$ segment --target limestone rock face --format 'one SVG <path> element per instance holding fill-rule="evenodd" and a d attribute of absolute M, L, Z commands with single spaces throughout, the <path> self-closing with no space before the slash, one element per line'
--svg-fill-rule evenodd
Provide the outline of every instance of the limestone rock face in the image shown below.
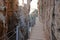
<path fill-rule="evenodd" d="M 55 30 L 55 35 L 57 39 L 58 40 L 60 40 L 60 0 L 56 0 L 55 3 L 55 26 L 54 27 L 56 31 Z"/>
<path fill-rule="evenodd" d="M 46 37 L 46 40 L 60 40 L 60 20 L 59 22 L 60 18 L 60 0 L 39 0 L 38 3 L 39 14 L 38 12 L 39 16 L 39 18 L 42 19 L 43 26 L 46 34 L 44 35 L 48 35 L 44 37 Z M 40 19 L 40 21 L 41 21 L 41 20 Z"/>
<path fill-rule="evenodd" d="M 39 0 L 38 3 L 39 14 L 38 12 L 40 20 L 43 24 L 45 34 L 44 32 L 45 35 L 45 37 L 46 39 L 44 40 L 51 40 L 51 24 L 52 20 L 53 8 L 53 0 Z M 47 35 L 47 36 L 46 37 L 46 35 Z"/>
<path fill-rule="evenodd" d="M 17 3 L 18 5 L 18 1 L 16 0 L 0 0 L 0 40 L 7 40 L 8 36 L 7 38 L 6 32 L 7 33 L 15 28 L 17 21 L 17 19 L 15 15 L 15 12 L 17 12 L 18 7 Z M 8 29 L 8 30 L 7 31 L 7 29 Z M 4 35 L 5 35 L 5 36 L 4 37 Z"/>

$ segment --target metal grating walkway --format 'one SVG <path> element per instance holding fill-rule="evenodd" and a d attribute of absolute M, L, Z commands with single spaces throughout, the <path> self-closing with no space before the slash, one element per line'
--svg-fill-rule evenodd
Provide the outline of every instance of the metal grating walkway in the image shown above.
<path fill-rule="evenodd" d="M 30 38 L 27 40 L 45 40 L 44 35 L 43 27 L 41 22 L 39 22 L 38 16 L 36 19 L 36 23 L 34 27 L 32 29 L 32 33 L 31 31 Z"/>

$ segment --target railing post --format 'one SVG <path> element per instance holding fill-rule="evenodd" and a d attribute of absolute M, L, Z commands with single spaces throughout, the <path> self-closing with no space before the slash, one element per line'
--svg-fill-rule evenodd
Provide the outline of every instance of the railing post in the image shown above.
<path fill-rule="evenodd" d="M 19 27 L 17 25 L 16 30 L 16 40 L 18 40 L 18 29 Z"/>

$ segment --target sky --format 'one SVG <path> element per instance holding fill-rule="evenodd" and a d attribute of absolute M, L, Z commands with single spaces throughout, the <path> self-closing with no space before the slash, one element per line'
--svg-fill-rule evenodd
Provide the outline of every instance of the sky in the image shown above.
<path fill-rule="evenodd" d="M 38 0 L 32 0 L 31 5 L 30 3 L 31 7 L 32 8 L 36 8 L 37 10 L 37 4 Z M 22 0 L 18 0 L 19 4 L 17 5 L 21 6 L 22 4 Z M 24 0 L 24 3 L 27 4 L 27 0 Z"/>
<path fill-rule="evenodd" d="M 37 10 L 37 4 L 38 0 L 32 0 L 30 4 L 31 9 L 30 7 L 30 13 L 34 11 L 36 8 Z M 19 4 L 17 5 L 22 6 L 24 6 L 22 4 L 22 0 L 18 0 Z M 24 0 L 24 3 L 27 4 L 27 0 Z"/>
<path fill-rule="evenodd" d="M 37 4 L 38 0 L 32 0 L 31 5 L 30 3 L 31 7 L 32 8 L 36 8 L 37 10 Z"/>
<path fill-rule="evenodd" d="M 22 6 L 22 0 L 18 0 L 19 4 L 17 5 Z M 24 4 L 27 4 L 27 0 L 24 0 Z"/>
<path fill-rule="evenodd" d="M 22 0 L 18 0 L 19 4 L 17 5 L 21 6 L 22 4 Z"/>
<path fill-rule="evenodd" d="M 32 0 L 31 5 L 30 3 L 31 8 L 30 9 L 30 13 L 28 14 L 31 14 L 36 8 L 37 10 L 37 4 L 38 0 Z"/>

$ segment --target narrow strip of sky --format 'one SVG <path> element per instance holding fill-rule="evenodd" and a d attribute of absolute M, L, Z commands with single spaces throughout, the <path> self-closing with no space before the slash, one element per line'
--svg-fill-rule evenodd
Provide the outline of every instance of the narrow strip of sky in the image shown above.
<path fill-rule="evenodd" d="M 22 2 L 23 4 L 23 0 L 18 0 L 19 5 L 18 3 L 19 6 L 23 6 Z M 24 4 L 27 4 L 27 0 L 24 0 Z"/>

